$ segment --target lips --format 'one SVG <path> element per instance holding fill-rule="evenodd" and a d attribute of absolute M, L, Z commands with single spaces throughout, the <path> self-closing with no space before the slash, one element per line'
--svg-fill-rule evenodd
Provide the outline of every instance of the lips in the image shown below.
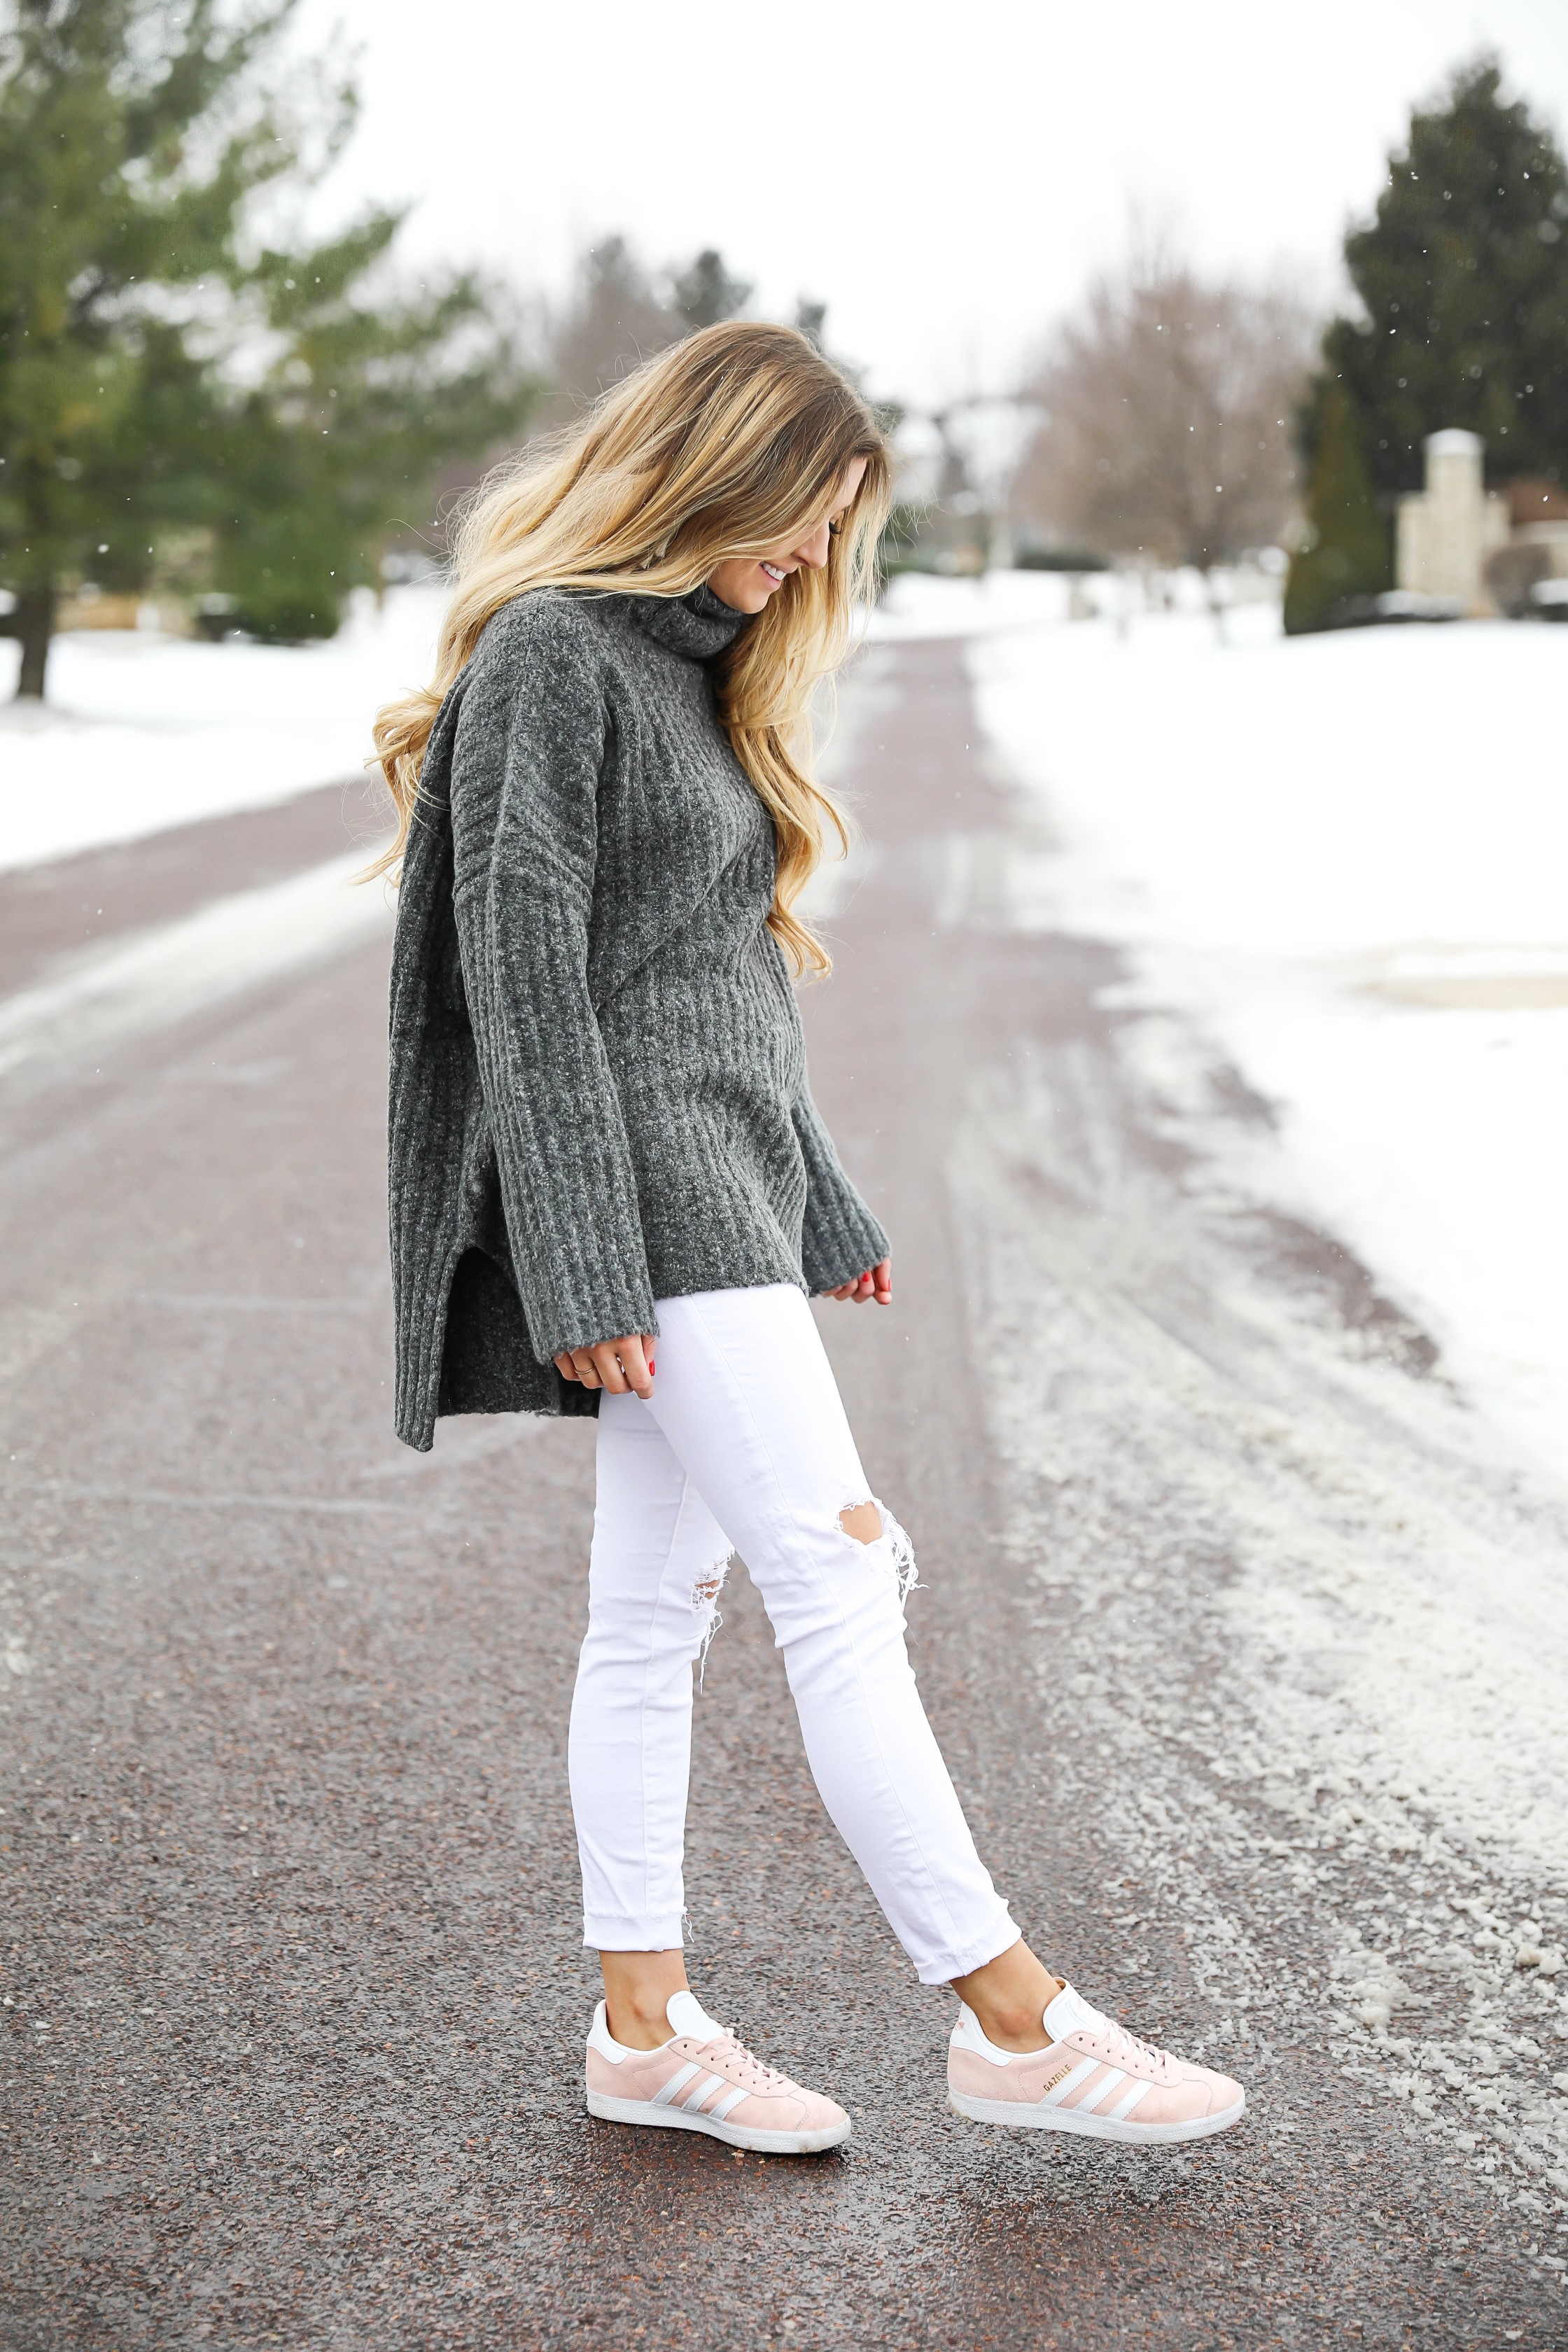
<path fill-rule="evenodd" d="M 789 576 L 783 569 L 763 559 L 761 567 L 768 576 L 777 583 L 781 583 Z"/>

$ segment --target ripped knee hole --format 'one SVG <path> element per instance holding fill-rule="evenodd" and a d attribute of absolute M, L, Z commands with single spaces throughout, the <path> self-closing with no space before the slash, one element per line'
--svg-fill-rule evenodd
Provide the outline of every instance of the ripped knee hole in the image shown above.
<path fill-rule="evenodd" d="M 890 1513 L 876 1500 L 870 1498 L 847 1506 L 839 1512 L 837 1524 L 843 1537 L 864 1549 L 885 1543 L 900 1604 L 919 1583 L 918 1571 L 910 1538 Z"/>
<path fill-rule="evenodd" d="M 862 1545 L 870 1545 L 879 1541 L 884 1532 L 881 1516 L 876 1502 L 868 1501 L 847 1507 L 839 1513 L 837 1524 L 845 1534 Z"/>
<path fill-rule="evenodd" d="M 725 1552 L 692 1580 L 689 1596 L 690 1608 L 700 1616 L 708 1619 L 710 1628 L 718 1622 L 717 1604 L 725 1585 L 733 1555 Z"/>

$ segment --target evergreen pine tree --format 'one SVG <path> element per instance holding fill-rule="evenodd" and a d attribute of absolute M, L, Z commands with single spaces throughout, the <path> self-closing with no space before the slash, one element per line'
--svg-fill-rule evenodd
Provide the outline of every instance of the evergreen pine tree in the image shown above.
<path fill-rule="evenodd" d="M 825 329 L 827 303 L 801 295 L 797 299 L 793 325 L 818 351 L 826 350 Z"/>
<path fill-rule="evenodd" d="M 674 308 L 686 331 L 696 331 L 740 314 L 752 295 L 752 285 L 731 276 L 718 249 L 706 248 L 699 252 L 689 265 L 672 274 L 671 291 Z"/>
<path fill-rule="evenodd" d="M 375 572 L 379 536 L 421 496 L 420 468 L 519 423 L 530 392 L 505 343 L 479 327 L 483 292 L 464 279 L 397 305 L 375 279 L 399 221 L 383 212 L 312 253 L 249 255 L 245 228 L 256 195 L 302 175 L 308 144 L 330 153 L 352 120 L 353 94 L 312 80 L 267 89 L 258 73 L 293 13 L 291 0 L 9 0 L 0 19 L 0 582 L 14 602 L 1 626 L 21 639 L 20 694 L 40 696 L 59 596 L 83 582 L 134 592 L 180 555 L 186 585 L 235 584 L 262 627 L 284 610 L 288 629 L 335 627 L 339 594 Z M 266 332 L 278 356 L 258 387 L 253 364 Z M 460 329 L 469 346 L 460 362 L 452 348 Z"/>
<path fill-rule="evenodd" d="M 1476 431 L 1486 441 L 1488 473 L 1495 481 L 1523 475 L 1568 478 L 1568 170 L 1552 137 L 1521 102 L 1504 102 L 1498 62 L 1485 58 L 1457 73 L 1443 106 L 1414 115 L 1406 150 L 1390 160 L 1388 183 L 1373 222 L 1346 238 L 1345 258 L 1366 317 L 1335 321 L 1325 339 L 1325 359 L 1360 415 L 1373 485 L 1385 496 L 1423 487 L 1425 436 L 1453 425 Z"/>
<path fill-rule="evenodd" d="M 404 299 L 385 289 L 382 271 L 401 216 L 379 211 L 338 238 L 302 252 L 268 251 L 257 266 L 254 285 L 278 353 L 258 385 L 231 397 L 225 411 L 225 462 L 213 500 L 212 584 L 233 600 L 231 622 L 253 636 L 288 641 L 331 635 L 349 588 L 379 585 L 382 551 L 397 528 L 431 529 L 428 491 L 437 470 L 451 457 L 487 452 L 526 424 L 537 389 L 514 357 L 503 299 L 466 275 Z"/>
<path fill-rule="evenodd" d="M 1284 603 L 1283 623 L 1287 635 L 1310 633 L 1331 625 L 1336 608 L 1352 597 L 1375 595 L 1391 586 L 1390 537 L 1387 522 L 1380 511 L 1363 447 L 1360 422 L 1341 382 L 1331 378 L 1319 391 L 1315 456 L 1306 498 L 1311 541 L 1292 558 Z"/>
<path fill-rule="evenodd" d="M 148 0 L 18 0 L 0 34 L 0 581 L 16 597 L 9 628 L 22 639 L 21 693 L 39 695 L 59 591 L 85 574 L 121 590 L 141 587 L 153 562 L 152 532 L 189 515 L 174 454 L 201 449 L 213 418 L 203 371 L 158 294 L 198 309 L 205 280 L 229 265 L 226 229 L 236 200 L 272 174 L 266 128 L 258 120 L 217 141 L 205 171 L 192 167 L 185 146 L 189 130 L 244 73 L 271 28 L 265 13 L 237 28 L 221 22 L 214 0 L 195 0 L 177 32 L 155 30 Z"/>

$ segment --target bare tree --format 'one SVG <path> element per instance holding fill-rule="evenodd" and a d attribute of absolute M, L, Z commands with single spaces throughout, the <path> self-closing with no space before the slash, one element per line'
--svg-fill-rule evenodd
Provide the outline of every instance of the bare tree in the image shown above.
<path fill-rule="evenodd" d="M 581 256 L 574 287 L 564 307 L 546 320 L 543 372 L 554 390 L 542 420 L 547 426 L 569 421 L 623 373 L 688 331 L 686 324 L 626 239 L 618 235 L 605 236 Z"/>
<path fill-rule="evenodd" d="M 626 236 L 607 236 L 581 255 L 574 285 L 565 305 L 543 314 L 542 372 L 553 389 L 541 419 L 547 427 L 568 421 L 630 368 L 692 331 L 742 312 L 753 291 L 750 284 L 731 275 L 719 250 L 706 247 L 689 261 L 651 272 Z"/>
<path fill-rule="evenodd" d="M 752 287 L 731 275 L 718 248 L 705 247 L 685 263 L 651 270 L 626 236 L 613 233 L 580 252 L 571 289 L 563 301 L 537 295 L 521 308 L 516 342 L 527 353 L 531 375 L 542 389 L 531 412 L 531 433 L 547 435 L 570 425 L 608 387 L 648 357 L 701 327 L 742 310 Z M 481 462 L 450 466 L 438 483 L 437 511 L 450 516 L 510 449 L 499 446 L 487 451 Z M 403 551 L 415 562 L 429 552 L 421 540 Z"/>
<path fill-rule="evenodd" d="M 1079 312 L 1058 327 L 1026 387 L 1045 413 L 1013 484 L 1016 521 L 1110 555 L 1150 564 L 1193 566 L 1202 572 L 1278 540 L 1288 520 L 1295 485 L 1292 419 L 1315 349 L 1315 323 L 1308 307 L 1288 292 L 1205 278 L 1163 241 L 1144 241 L 1122 267 L 1094 280 Z"/>

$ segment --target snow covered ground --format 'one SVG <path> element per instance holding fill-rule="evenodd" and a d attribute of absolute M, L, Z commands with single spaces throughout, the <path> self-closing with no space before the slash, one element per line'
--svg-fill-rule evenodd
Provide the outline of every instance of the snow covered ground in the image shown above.
<path fill-rule="evenodd" d="M 1040 1711 L 1087 1740 L 1055 1756 L 1057 1801 L 1095 1802 L 1141 1916 L 1176 1916 L 1218 2027 L 1202 2054 L 1233 2061 L 1269 2115 L 1273 2052 L 1310 2033 L 1327 2042 L 1342 2075 L 1403 2106 L 1405 2132 L 1508 2201 L 1555 2302 L 1568 2227 L 1568 1773 L 1564 1255 L 1560 1232 L 1568 1025 L 1560 682 L 1566 646 L 1547 628 L 1406 628 L 1285 644 L 1266 610 L 1231 615 L 1226 646 L 1200 616 L 986 623 L 978 598 L 954 611 L 1008 818 L 940 844 L 937 924 L 1037 931 L 1040 953 L 1001 965 L 1064 998 L 1020 1025 L 1005 1066 L 978 1069 L 947 1169 L 968 1248 L 977 1360 L 1011 1369 L 986 1391 L 1008 1547 L 1040 1589 Z M 1115 966 L 1097 998 L 1114 1016 L 1100 1032 L 1076 992 Z M 931 584 L 920 583 L 907 633 L 931 620 Z M 1340 1263 L 1321 1236 L 1339 1236 L 1371 1275 Z"/>
<path fill-rule="evenodd" d="M 370 726 L 375 708 L 400 687 L 427 680 L 443 597 L 439 588 L 408 587 L 391 591 L 379 613 L 369 594 L 359 596 L 338 638 L 301 648 L 196 643 L 148 632 L 81 632 L 60 636 L 51 653 L 47 706 L 11 704 L 18 648 L 0 640 L 0 868 L 31 864 L 105 842 L 129 840 L 194 819 L 281 801 L 305 789 L 357 775 L 371 749 Z"/>
<path fill-rule="evenodd" d="M 1008 773 L 1035 797 L 1043 852 L 1016 873 L 1016 919 L 1122 942 L 1132 957 L 1134 998 L 1184 1008 L 1219 1044 L 1277 1117 L 1279 1139 L 1236 1175 L 1345 1240 L 1441 1347 L 1445 1369 L 1518 1447 L 1560 1475 L 1568 1458 L 1568 1267 L 1562 1173 L 1568 1161 L 1568 747 L 1563 718 L 1568 635 L 1506 624 L 1378 629 L 1288 643 L 1266 606 L 1232 614 L 1223 646 L 1206 619 L 1184 614 L 1062 625 L 989 615 L 972 591 L 966 621 L 982 719 Z M 1155 1073 L 1179 1114 L 1184 1078 L 1173 1066 Z"/>

